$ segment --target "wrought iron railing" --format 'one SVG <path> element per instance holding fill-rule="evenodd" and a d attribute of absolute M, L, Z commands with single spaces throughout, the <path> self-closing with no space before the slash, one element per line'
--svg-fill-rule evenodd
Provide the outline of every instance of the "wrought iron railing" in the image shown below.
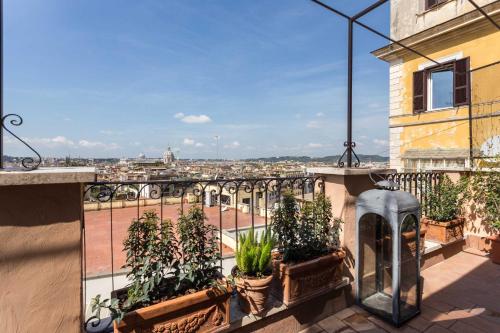
<path fill-rule="evenodd" d="M 298 202 L 312 200 L 318 192 L 324 193 L 324 178 L 316 176 L 299 175 L 291 177 L 211 180 L 187 180 L 177 181 L 173 180 L 144 182 L 133 181 L 117 182 L 97 182 L 87 183 L 84 189 L 83 272 L 84 304 L 86 311 L 91 297 L 99 293 L 107 297 L 112 290 L 123 287 L 127 284 L 126 272 L 120 268 L 125 264 L 125 254 L 122 250 L 128 227 L 133 219 L 139 219 L 145 210 L 155 210 L 161 221 L 168 218 L 174 221 L 187 209 L 196 204 L 206 213 L 208 223 L 218 227 L 219 249 L 222 258 L 220 264 L 223 275 L 228 275 L 234 264 L 234 253 L 238 247 L 238 234 L 252 227 L 265 229 L 270 223 L 273 210 L 280 201 L 283 193 L 290 189 L 296 196 Z"/>
<path fill-rule="evenodd" d="M 422 214 L 427 215 L 430 209 L 428 201 L 429 193 L 435 190 L 436 186 L 441 180 L 444 175 L 444 172 L 438 171 L 431 171 L 429 172 L 420 172 L 398 173 L 389 174 L 387 178 L 399 184 L 401 190 L 413 194 L 419 201 L 421 205 Z"/>

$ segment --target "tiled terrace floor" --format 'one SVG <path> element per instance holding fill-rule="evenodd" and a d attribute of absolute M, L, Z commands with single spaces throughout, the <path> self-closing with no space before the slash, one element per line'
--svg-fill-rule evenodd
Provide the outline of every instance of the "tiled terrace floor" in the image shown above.
<path fill-rule="evenodd" d="M 352 332 L 422 332 L 437 333 L 444 332 L 467 333 L 486 332 L 491 333 L 500 332 L 500 265 L 492 264 L 487 257 L 462 252 L 424 271 L 423 270 L 424 286 L 422 313 L 400 328 L 396 329 L 356 306 L 351 307 L 320 321 L 302 333 L 337 332 L 347 333 Z"/>

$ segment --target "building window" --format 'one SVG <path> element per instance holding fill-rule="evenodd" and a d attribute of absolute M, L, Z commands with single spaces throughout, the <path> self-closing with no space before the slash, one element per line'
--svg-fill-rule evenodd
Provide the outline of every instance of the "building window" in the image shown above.
<path fill-rule="evenodd" d="M 433 8 L 449 0 L 425 0 L 425 9 L 428 10 Z"/>
<path fill-rule="evenodd" d="M 413 73 L 413 109 L 414 113 L 418 113 L 442 108 L 455 107 L 469 104 L 470 92 L 469 58 L 464 58 L 424 69 Z"/>
<path fill-rule="evenodd" d="M 453 68 L 441 68 L 434 71 L 429 72 L 428 79 L 428 98 L 427 102 L 431 109 L 437 109 L 451 107 L 453 106 Z"/>

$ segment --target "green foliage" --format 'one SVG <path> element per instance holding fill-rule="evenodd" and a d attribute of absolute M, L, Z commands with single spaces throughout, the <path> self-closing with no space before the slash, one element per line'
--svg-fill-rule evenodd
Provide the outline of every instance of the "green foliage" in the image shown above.
<path fill-rule="evenodd" d="M 428 200 L 427 202 L 429 206 L 429 212 L 428 217 L 433 220 L 440 222 L 450 221 L 458 217 L 461 212 L 461 210 L 465 197 L 464 193 L 467 188 L 468 181 L 467 177 L 461 177 L 459 181 L 455 183 L 446 175 L 443 177 L 433 190 L 429 190 Z"/>
<path fill-rule="evenodd" d="M 216 280 L 219 273 L 219 263 L 221 258 L 218 246 L 218 239 L 216 233 L 217 230 L 213 225 L 205 224 L 206 216 L 200 207 L 192 207 L 187 214 L 180 217 L 178 221 L 178 229 L 180 248 L 183 255 L 180 275 L 181 283 L 190 289 L 200 290 L 211 286 Z"/>
<path fill-rule="evenodd" d="M 500 172 L 496 171 L 478 171 L 471 176 L 470 196 L 474 203 L 473 210 L 486 223 L 496 232 L 500 232 Z"/>
<path fill-rule="evenodd" d="M 120 310 L 117 299 L 112 299 L 111 302 L 108 298 L 101 301 L 101 295 L 99 294 L 92 298 L 90 304 L 91 310 L 94 314 L 96 318 L 100 319 L 102 309 L 107 309 L 110 313 L 113 318 L 117 320 L 118 324 L 123 318 L 124 312 Z"/>
<path fill-rule="evenodd" d="M 277 238 L 278 250 L 283 251 L 286 249 L 293 247 L 298 243 L 299 219 L 299 213 L 297 203 L 292 192 L 287 191 L 283 195 L 283 197 L 277 209 L 275 209 L 272 219 L 272 230 Z"/>
<path fill-rule="evenodd" d="M 100 301 L 100 294 L 94 298 L 92 304 L 92 311 L 99 317 L 101 308 L 107 308 L 114 319 L 120 320 L 126 312 L 161 301 L 204 289 L 215 285 L 219 276 L 217 265 L 220 259 L 218 248 L 218 239 L 216 235 L 216 228 L 211 225 L 205 225 L 206 216 L 199 207 L 192 207 L 187 214 L 180 217 L 177 226 L 178 240 L 175 233 L 173 224 L 171 220 L 161 221 L 155 211 L 147 211 L 138 219 L 134 219 L 128 229 L 128 236 L 124 243 L 124 249 L 127 253 L 125 268 L 129 269 L 127 276 L 132 282 L 128 287 L 126 298 L 112 299 L 108 306 L 108 300 Z"/>
<path fill-rule="evenodd" d="M 283 261 L 288 262 L 303 261 L 312 259 L 328 253 L 339 247 L 339 236 L 342 220 L 333 217 L 331 202 L 324 194 L 319 194 L 313 202 L 305 202 L 299 210 L 296 200 L 291 192 L 288 192 L 283 195 L 283 199 L 279 207 L 275 212 L 272 219 L 272 229 L 277 238 L 279 251 L 283 254 Z"/>
<path fill-rule="evenodd" d="M 260 240 L 256 239 L 259 238 L 252 227 L 247 233 L 241 233 L 239 236 L 239 242 L 240 246 L 236 254 L 236 262 L 240 273 L 245 276 L 262 276 L 270 271 L 271 251 L 274 246 L 274 241 L 270 228 L 261 234 Z"/>

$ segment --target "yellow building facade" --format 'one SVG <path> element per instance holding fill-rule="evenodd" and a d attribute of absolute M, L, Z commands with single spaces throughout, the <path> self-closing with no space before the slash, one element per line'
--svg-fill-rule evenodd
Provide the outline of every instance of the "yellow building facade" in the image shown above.
<path fill-rule="evenodd" d="M 500 30 L 467 1 L 455 0 L 440 1 L 418 0 L 392 0 L 391 5 L 391 37 L 421 53 L 424 57 L 393 44 L 372 52 L 378 57 L 390 63 L 390 166 L 401 171 L 416 171 L 438 169 L 467 169 L 473 166 L 487 165 L 493 163 L 500 153 Z M 500 1 L 476 1 L 494 21 L 500 23 Z"/>

